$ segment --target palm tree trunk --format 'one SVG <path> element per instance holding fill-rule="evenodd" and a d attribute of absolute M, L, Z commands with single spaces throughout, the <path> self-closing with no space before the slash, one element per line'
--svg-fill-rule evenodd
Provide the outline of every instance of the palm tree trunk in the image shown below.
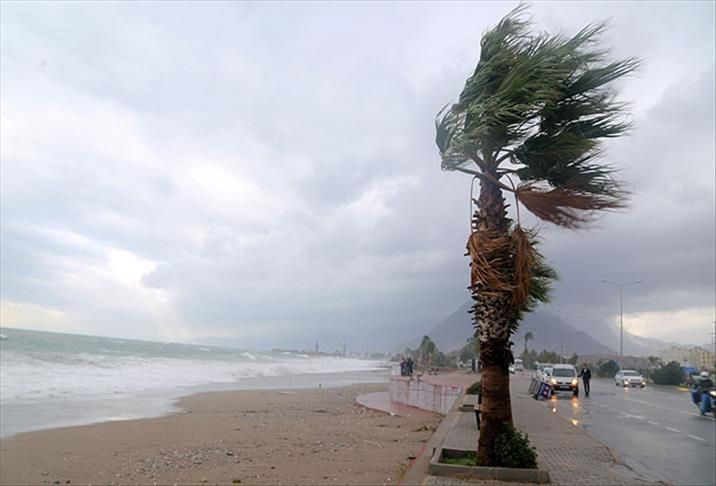
<path fill-rule="evenodd" d="M 476 463 L 481 466 L 496 466 L 494 451 L 495 441 L 502 429 L 504 423 L 512 423 L 511 406 L 509 387 L 509 365 L 513 360 L 510 344 L 510 326 L 516 318 L 511 305 L 511 292 L 503 288 L 492 288 L 475 279 L 476 273 L 472 271 L 471 291 L 474 302 L 473 315 L 478 337 L 477 343 L 482 371 L 481 381 L 482 387 L 481 424 Z M 493 183 L 482 179 L 480 186 L 480 193 L 473 222 L 473 233 L 481 233 L 495 239 L 508 237 L 508 223 L 503 197 L 499 188 Z M 513 269 L 510 249 L 496 244 L 497 250 L 482 249 L 482 261 L 488 261 L 491 268 L 510 283 L 512 279 Z M 473 254 L 471 265 L 478 265 Z M 493 245 L 483 245 L 487 248 Z"/>

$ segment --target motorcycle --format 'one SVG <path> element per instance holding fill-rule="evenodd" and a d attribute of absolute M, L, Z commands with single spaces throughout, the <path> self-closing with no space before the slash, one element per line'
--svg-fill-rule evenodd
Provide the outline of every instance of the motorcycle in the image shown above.
<path fill-rule="evenodd" d="M 692 401 L 698 406 L 701 415 L 705 415 L 708 413 L 712 413 L 716 419 L 716 390 L 712 389 L 708 390 L 704 390 L 698 387 L 694 387 L 691 391 Z"/>

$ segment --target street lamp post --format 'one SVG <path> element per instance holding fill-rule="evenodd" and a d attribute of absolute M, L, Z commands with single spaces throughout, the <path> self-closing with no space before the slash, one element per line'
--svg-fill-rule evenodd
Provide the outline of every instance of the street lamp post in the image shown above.
<path fill-rule="evenodd" d="M 641 280 L 637 280 L 632 282 L 623 283 L 613 282 L 605 279 L 601 279 L 600 282 L 616 286 L 619 288 L 620 296 L 620 353 L 619 370 L 623 369 L 623 288 L 632 285 L 640 284 L 643 282 Z"/>

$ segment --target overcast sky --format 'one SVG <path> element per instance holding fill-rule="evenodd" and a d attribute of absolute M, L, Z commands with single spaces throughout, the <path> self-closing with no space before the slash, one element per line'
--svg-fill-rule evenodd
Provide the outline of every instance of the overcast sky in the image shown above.
<path fill-rule="evenodd" d="M 313 342 L 346 342 L 356 350 L 375 349 L 429 329 L 467 300 L 468 262 L 463 255 L 469 227 L 467 176 L 442 172 L 434 140 L 434 115 L 444 104 L 455 100 L 478 59 L 480 35 L 517 4 L 509 2 L 280 3 L 60 2 L 1 2 L 0 92 L 0 322 L 3 326 L 171 341 L 219 340 L 248 347 L 313 346 Z M 634 134 L 608 144 L 608 153 L 635 195 L 627 212 L 603 216 L 599 225 L 584 233 L 543 226 L 543 251 L 562 276 L 550 308 L 581 329 L 618 322 L 619 290 L 598 281 L 645 282 L 624 290 L 625 328 L 640 335 L 697 344 L 708 343 L 716 318 L 714 92 L 714 2 L 538 2 L 530 8 L 537 28 L 571 35 L 589 22 L 611 18 L 612 27 L 603 40 L 616 56 L 642 56 L 642 71 L 622 83 L 622 98 L 634 104 Z"/>

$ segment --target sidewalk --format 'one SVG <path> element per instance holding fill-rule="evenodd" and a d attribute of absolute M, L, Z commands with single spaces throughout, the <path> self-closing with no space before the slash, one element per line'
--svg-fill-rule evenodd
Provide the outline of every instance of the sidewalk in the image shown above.
<path fill-rule="evenodd" d="M 653 484 L 619 462 L 609 448 L 585 431 L 553 413 L 541 403 L 526 395 L 530 379 L 517 375 L 511 375 L 511 390 L 513 417 L 516 427 L 529 435 L 530 442 L 537 448 L 539 468 L 549 472 L 552 484 L 577 485 L 626 485 Z M 473 441 L 477 444 L 475 425 L 463 419 L 469 414 L 457 410 L 458 402 L 451 412 L 446 416 L 424 450 L 413 463 L 399 483 L 405 485 L 417 484 L 437 486 L 481 484 L 486 485 L 516 485 L 497 481 L 465 481 L 451 478 L 428 475 L 428 466 L 432 452 L 448 437 L 460 437 L 469 442 L 469 435 L 475 434 Z M 477 379 L 477 375 L 461 372 L 432 376 L 428 379 L 445 384 L 466 387 Z"/>

